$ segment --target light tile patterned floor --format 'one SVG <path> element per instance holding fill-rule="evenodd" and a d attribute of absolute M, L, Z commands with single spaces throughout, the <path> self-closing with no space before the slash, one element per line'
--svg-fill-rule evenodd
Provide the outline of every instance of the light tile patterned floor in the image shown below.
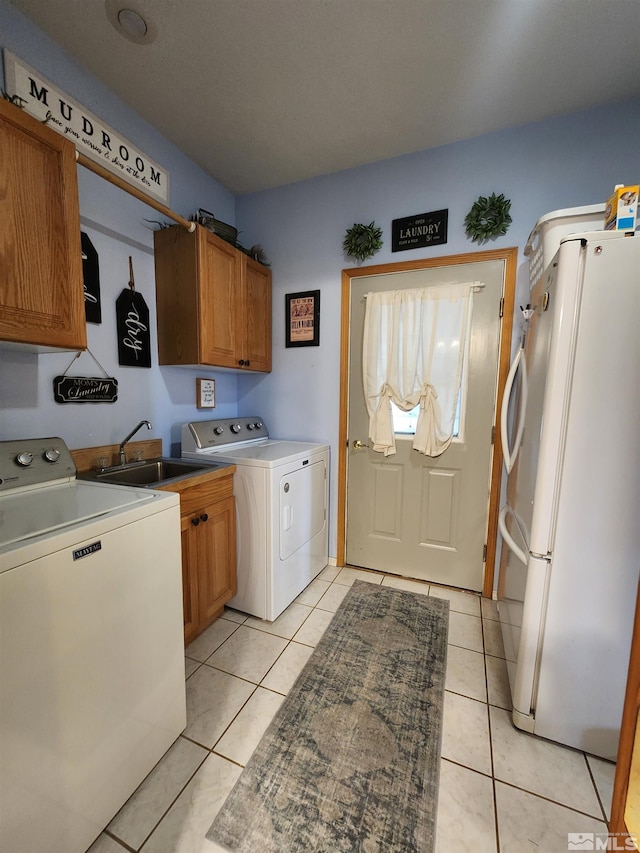
<path fill-rule="evenodd" d="M 436 853 L 525 853 L 567 853 L 569 833 L 606 833 L 606 819 L 612 795 L 614 764 L 518 732 L 510 723 L 510 695 L 495 604 L 468 593 L 358 569 L 328 567 L 273 624 L 265 623 L 230 609 L 186 649 L 188 727 L 90 849 L 90 853 L 215 853 L 221 849 L 203 837 L 276 711 L 356 577 L 449 600 L 451 606 L 444 717 Z"/>

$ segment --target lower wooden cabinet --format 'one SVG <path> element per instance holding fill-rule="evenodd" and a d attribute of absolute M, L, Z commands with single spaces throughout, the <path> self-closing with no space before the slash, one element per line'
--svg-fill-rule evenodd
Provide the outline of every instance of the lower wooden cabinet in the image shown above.
<path fill-rule="evenodd" d="M 181 513 L 182 566 L 185 645 L 190 642 L 207 628 L 223 611 L 224 605 L 237 593 L 236 566 L 235 502 L 233 494 L 233 474 L 188 486 L 189 481 L 180 481 L 172 490 L 180 490 Z"/>

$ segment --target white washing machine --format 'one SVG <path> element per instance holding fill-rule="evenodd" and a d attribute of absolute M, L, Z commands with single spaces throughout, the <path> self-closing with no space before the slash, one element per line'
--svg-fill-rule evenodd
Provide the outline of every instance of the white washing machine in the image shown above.
<path fill-rule="evenodd" d="M 0 803 L 0 850 L 9 853 L 83 853 L 174 742 L 186 724 L 181 571 L 179 495 L 171 493 L 77 481 L 75 465 L 64 442 L 58 437 L 0 442 Z"/>
<path fill-rule="evenodd" d="M 328 563 L 328 495 L 329 445 L 270 439 L 267 428 L 258 416 L 187 423 L 182 427 L 182 458 L 235 464 L 234 491 L 236 502 L 238 591 L 228 606 L 269 621 L 274 621 L 322 570 Z"/>

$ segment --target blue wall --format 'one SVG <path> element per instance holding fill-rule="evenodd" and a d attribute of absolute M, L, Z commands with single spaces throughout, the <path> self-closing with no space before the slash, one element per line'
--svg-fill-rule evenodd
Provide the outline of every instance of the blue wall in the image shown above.
<path fill-rule="evenodd" d="M 262 414 L 274 436 L 330 442 L 332 453 L 330 554 L 335 555 L 341 269 L 353 266 L 340 249 L 346 228 L 373 220 L 383 228 L 384 246 L 371 262 L 375 264 L 478 250 L 464 235 L 463 219 L 477 196 L 503 192 L 512 202 L 513 223 L 507 235 L 487 247 L 516 246 L 520 249 L 517 305 L 527 298 L 527 266 L 521 252 L 534 222 L 547 211 L 604 201 L 616 183 L 639 181 L 640 99 L 554 119 L 235 199 L 5 1 L 0 0 L 0 47 L 7 47 L 132 141 L 171 172 L 171 208 L 185 216 L 203 206 L 242 230 L 244 244 L 262 243 L 273 272 L 273 373 L 265 377 L 158 367 L 154 350 L 152 370 L 117 367 L 114 299 L 128 281 L 128 255 L 133 255 L 137 287 L 144 295 L 155 323 L 152 235 L 142 220 L 158 218 L 154 211 L 83 169 L 79 169 L 82 224 L 99 250 L 104 324 L 88 327 L 89 346 L 105 369 L 120 380 L 120 400 L 114 405 L 57 406 L 52 400 L 51 379 L 67 367 L 71 355 L 31 355 L 0 350 L 0 439 L 58 433 L 73 447 L 119 441 L 139 418 L 151 419 L 167 453 L 179 437 L 181 423 L 208 416 L 195 408 L 195 376 L 215 376 L 218 405 L 212 416 Z M 449 208 L 449 243 L 430 249 L 391 253 L 391 219 L 442 208 Z M 284 345 L 284 293 L 321 289 L 321 346 L 287 350 Z M 70 372 L 100 374 L 89 355 L 83 355 Z"/>
<path fill-rule="evenodd" d="M 180 439 L 180 428 L 183 422 L 202 418 L 204 414 L 196 408 L 195 378 L 199 376 L 216 378 L 216 417 L 234 416 L 237 411 L 237 382 L 235 374 L 157 366 L 155 319 L 155 284 L 153 262 L 153 236 L 146 219 L 163 219 L 156 211 L 83 168 L 78 166 L 81 224 L 99 253 L 102 317 L 102 325 L 88 324 L 88 346 L 107 373 L 119 379 L 119 400 L 114 404 L 59 405 L 53 401 L 52 380 L 69 366 L 73 353 L 36 355 L 0 349 L 0 439 L 58 434 L 73 448 L 119 442 L 142 417 L 151 420 L 155 429 L 144 437 L 162 437 L 164 454 Z M 170 173 L 170 208 L 186 217 L 201 207 L 214 211 L 219 219 L 233 224 L 235 217 L 235 198 L 183 154 L 5 0 L 0 0 L 0 47 L 8 49 L 134 143 Z M 133 258 L 136 288 L 149 306 L 152 335 L 152 369 L 119 367 L 115 333 L 115 300 L 129 280 L 128 256 Z M 101 376 L 101 370 L 89 354 L 83 354 L 69 370 L 70 375 Z M 3 68 L 0 83 L 5 90 Z"/>
<path fill-rule="evenodd" d="M 354 265 L 341 251 L 345 231 L 355 223 L 376 222 L 383 230 L 384 247 L 367 263 L 374 264 L 477 251 L 480 247 L 469 240 L 464 233 L 464 218 L 477 196 L 503 192 L 512 202 L 513 223 L 505 236 L 487 244 L 486 248 L 519 247 L 518 304 L 527 304 L 528 265 L 522 253 L 530 232 L 539 216 L 554 210 L 604 202 L 616 183 L 637 183 L 640 178 L 640 99 L 553 119 L 267 191 L 237 198 L 237 223 L 249 245 L 260 241 L 273 265 L 273 373 L 265 377 L 242 376 L 239 380 L 239 414 L 262 414 L 274 435 L 330 442 L 333 461 L 331 487 L 332 506 L 330 552 L 335 555 L 340 361 L 341 270 Z M 444 208 L 449 210 L 448 243 L 431 249 L 391 253 L 391 219 Z M 284 343 L 285 293 L 321 289 L 320 347 L 286 350 Z"/>

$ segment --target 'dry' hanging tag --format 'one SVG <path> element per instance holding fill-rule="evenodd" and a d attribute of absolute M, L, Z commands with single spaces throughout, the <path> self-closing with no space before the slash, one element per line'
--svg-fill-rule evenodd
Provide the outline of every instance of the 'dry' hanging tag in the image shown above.
<path fill-rule="evenodd" d="M 130 275 L 129 288 L 123 289 L 116 301 L 118 352 L 120 366 L 151 367 L 151 355 L 149 317 L 149 310 L 144 299 L 141 294 L 135 291 L 132 260 L 130 256 Z"/>

